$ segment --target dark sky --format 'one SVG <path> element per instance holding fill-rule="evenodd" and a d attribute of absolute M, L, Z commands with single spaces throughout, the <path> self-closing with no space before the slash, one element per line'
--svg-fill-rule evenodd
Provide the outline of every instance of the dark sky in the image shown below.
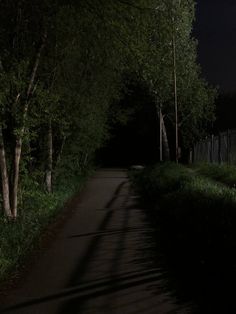
<path fill-rule="evenodd" d="M 198 50 L 199 56 L 199 61 L 202 67 L 204 77 L 212 84 L 217 85 L 224 91 L 236 91 L 236 0 L 197 0 L 197 11 L 195 29 L 195 36 L 199 42 Z"/>

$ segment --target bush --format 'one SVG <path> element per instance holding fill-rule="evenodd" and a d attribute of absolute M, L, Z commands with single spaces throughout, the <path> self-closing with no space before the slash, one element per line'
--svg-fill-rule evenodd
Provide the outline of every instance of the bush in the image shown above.
<path fill-rule="evenodd" d="M 181 189 L 191 178 L 189 175 L 189 171 L 186 167 L 169 162 L 150 167 L 145 169 L 141 171 L 136 171 L 131 174 L 132 181 L 134 182 L 134 185 L 138 191 L 142 195 L 146 198 L 148 197 L 151 200 L 156 200 L 157 197 L 161 196 L 166 193 L 175 191 Z"/>

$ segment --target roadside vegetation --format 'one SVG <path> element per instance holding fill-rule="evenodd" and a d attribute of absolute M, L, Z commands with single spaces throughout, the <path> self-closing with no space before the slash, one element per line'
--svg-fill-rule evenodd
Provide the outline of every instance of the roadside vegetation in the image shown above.
<path fill-rule="evenodd" d="M 232 188 L 236 188 L 236 167 L 231 165 L 227 165 L 223 164 L 224 165 L 214 164 L 201 163 L 199 164 L 195 164 L 193 168 L 196 172 L 198 174 L 205 176 L 214 180 L 222 183 Z"/>
<path fill-rule="evenodd" d="M 68 199 L 69 199 L 82 188 L 90 171 L 87 171 L 78 175 L 71 177 L 69 181 L 59 182 L 56 184 L 54 192 L 50 194 L 46 193 L 35 181 L 27 179 L 27 180 L 22 187 L 23 190 L 20 198 L 19 209 L 20 216 L 16 221 L 12 222 L 7 221 L 5 216 L 1 216 L 0 221 L 0 282 L 8 278 L 10 274 L 17 274 L 22 265 L 25 261 L 25 259 L 31 250 L 38 247 L 39 241 L 42 235 L 50 223 L 54 221 L 56 216 L 62 212 L 63 207 Z"/>
<path fill-rule="evenodd" d="M 219 272 L 231 269 L 236 265 L 236 190 L 213 180 L 211 175 L 207 176 L 212 171 L 211 166 L 204 166 L 205 171 L 203 175 L 184 166 L 171 163 L 165 163 L 131 174 L 134 185 L 139 193 L 151 209 L 150 213 L 155 219 L 157 229 L 161 231 L 162 237 L 167 246 L 173 254 L 178 252 L 178 259 L 184 260 L 183 265 L 187 264 L 202 268 L 211 272 L 215 270 Z"/>

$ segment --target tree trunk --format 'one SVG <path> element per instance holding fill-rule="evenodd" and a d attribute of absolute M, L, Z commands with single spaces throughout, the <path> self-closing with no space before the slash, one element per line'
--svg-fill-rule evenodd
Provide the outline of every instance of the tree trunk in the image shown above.
<path fill-rule="evenodd" d="M 169 143 L 166 129 L 163 117 L 162 115 L 162 139 L 163 145 L 164 159 L 167 161 L 171 160 L 170 159 L 170 154 Z"/>
<path fill-rule="evenodd" d="M 163 116 L 161 108 L 161 106 L 159 107 L 157 107 L 157 111 L 159 119 L 159 133 L 160 139 L 159 137 L 160 151 L 160 161 L 166 160 L 165 161 L 171 160 L 170 159 L 170 154 L 169 143 L 167 133 Z"/>
<path fill-rule="evenodd" d="M 25 122 L 28 112 L 29 104 L 29 100 L 33 90 L 36 76 L 38 69 L 41 57 L 42 52 L 45 46 L 47 36 L 47 32 L 45 32 L 43 36 L 41 45 L 37 53 L 31 76 L 27 90 L 26 95 L 26 100 L 24 105 L 23 114 L 22 126 L 16 139 L 15 151 L 14 162 L 14 178 L 13 182 L 12 201 L 12 214 L 15 219 L 17 217 L 18 195 L 19 173 L 22 148 L 23 137 L 25 132 Z"/>
<path fill-rule="evenodd" d="M 222 158 L 221 147 L 222 149 L 221 144 L 221 133 L 219 133 L 218 138 L 218 163 L 221 164 L 222 164 Z"/>
<path fill-rule="evenodd" d="M 48 193 L 52 193 L 52 176 L 53 158 L 53 145 L 52 130 L 51 119 L 49 122 L 48 134 L 47 143 L 47 158 L 46 175 L 46 188 Z"/>
<path fill-rule="evenodd" d="M 66 137 L 64 136 L 61 143 L 60 149 L 56 158 L 56 160 L 54 164 L 54 169 L 57 167 L 61 160 L 61 158 L 65 144 L 66 140 Z M 55 161 L 55 156 L 54 159 Z"/>
<path fill-rule="evenodd" d="M 83 166 L 84 169 L 87 165 L 88 157 L 88 153 L 86 153 L 84 157 Z"/>
<path fill-rule="evenodd" d="M 6 157 L 4 143 L 2 131 L 2 127 L 0 127 L 0 164 L 2 181 L 2 185 L 3 205 L 3 209 L 6 216 L 10 218 L 12 217 L 12 214 L 10 205 L 9 186 L 9 181 L 7 167 L 6 161 Z"/>
<path fill-rule="evenodd" d="M 163 119 L 161 107 L 160 105 L 159 110 L 159 158 L 161 163 L 163 160 L 163 143 L 162 139 L 163 135 Z"/>
<path fill-rule="evenodd" d="M 20 138 L 16 140 L 14 164 L 14 178 L 13 182 L 12 201 L 12 212 L 13 218 L 16 218 L 17 216 L 18 195 L 19 174 L 20 164 L 20 163 L 22 147 L 22 138 Z"/>

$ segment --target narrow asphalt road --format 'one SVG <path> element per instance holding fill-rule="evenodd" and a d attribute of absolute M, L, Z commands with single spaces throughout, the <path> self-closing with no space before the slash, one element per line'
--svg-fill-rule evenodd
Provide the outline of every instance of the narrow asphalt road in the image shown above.
<path fill-rule="evenodd" d="M 99 170 L 88 182 L 83 192 L 72 216 L 60 231 L 52 245 L 41 254 L 36 263 L 28 273 L 21 286 L 12 291 L 6 298 L 4 304 L 1 308 L 0 313 L 29 314 L 109 314 L 141 314 L 190 313 L 188 308 L 181 307 L 173 295 L 167 291 L 164 273 L 151 257 L 153 231 L 145 217 L 145 213 L 137 207 L 137 197 L 132 193 L 126 172 L 118 169 Z"/>

